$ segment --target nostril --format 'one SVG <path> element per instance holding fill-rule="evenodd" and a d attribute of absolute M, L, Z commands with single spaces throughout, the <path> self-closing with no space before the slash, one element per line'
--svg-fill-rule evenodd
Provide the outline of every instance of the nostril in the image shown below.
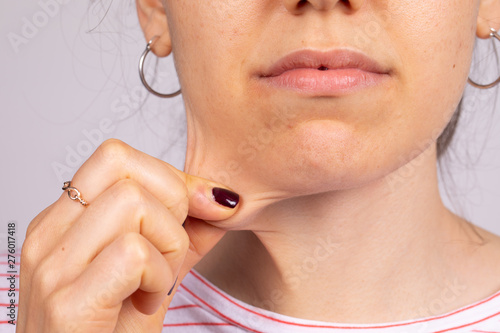
<path fill-rule="evenodd" d="M 308 1 L 306 0 L 300 0 L 297 4 L 297 8 L 300 8 L 306 5 Z"/>

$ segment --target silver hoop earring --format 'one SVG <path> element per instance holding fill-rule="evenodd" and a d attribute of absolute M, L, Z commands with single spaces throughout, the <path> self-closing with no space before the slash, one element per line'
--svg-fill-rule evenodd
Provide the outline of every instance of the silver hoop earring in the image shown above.
<path fill-rule="evenodd" d="M 155 95 L 159 97 L 166 98 L 171 98 L 176 96 L 180 94 L 181 93 L 181 89 L 175 92 L 170 94 L 166 94 L 160 93 L 156 91 L 152 88 L 149 85 L 146 81 L 144 73 L 144 65 L 145 59 L 148 54 L 151 50 L 151 46 L 153 42 L 159 36 L 154 36 L 147 44 L 147 45 L 140 59 L 139 64 L 139 75 L 143 84 L 148 91 Z"/>
<path fill-rule="evenodd" d="M 468 83 L 477 88 L 482 89 L 486 89 L 491 88 L 497 85 L 500 81 L 500 76 L 497 80 L 489 84 L 483 85 L 477 83 L 468 78 Z M 490 27 L 490 37 L 494 37 L 499 40 L 500 40 L 500 36 L 499 35 L 495 29 Z"/>

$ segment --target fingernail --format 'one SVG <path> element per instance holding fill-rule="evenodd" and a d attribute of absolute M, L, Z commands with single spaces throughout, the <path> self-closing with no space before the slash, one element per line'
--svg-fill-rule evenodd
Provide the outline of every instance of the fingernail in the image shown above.
<path fill-rule="evenodd" d="M 226 189 L 217 187 L 214 187 L 212 190 L 213 197 L 215 201 L 221 205 L 226 207 L 233 208 L 238 204 L 239 200 L 239 195 L 236 193 Z"/>
<path fill-rule="evenodd" d="M 175 280 L 173 285 L 169 291 L 167 295 L 169 296 L 169 294 L 170 296 L 175 286 L 178 279 L 178 275 Z"/>

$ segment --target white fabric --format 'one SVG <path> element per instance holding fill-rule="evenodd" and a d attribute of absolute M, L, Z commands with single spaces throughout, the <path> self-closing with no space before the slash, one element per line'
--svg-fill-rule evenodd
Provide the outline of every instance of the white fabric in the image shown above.
<path fill-rule="evenodd" d="M 446 314 L 413 320 L 382 324 L 376 324 L 370 325 L 331 323 L 294 318 L 258 308 L 235 299 L 212 284 L 199 274 L 196 270 L 192 269 L 190 273 L 185 277 L 173 299 L 165 318 L 163 332 L 288 332 L 325 332 L 362 333 L 372 332 L 397 333 L 460 332 L 491 333 L 500 331 L 500 291 L 489 297 Z"/>

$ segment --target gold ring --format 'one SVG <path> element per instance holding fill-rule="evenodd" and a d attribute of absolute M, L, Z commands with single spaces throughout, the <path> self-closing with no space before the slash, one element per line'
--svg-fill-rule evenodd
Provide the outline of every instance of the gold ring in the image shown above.
<path fill-rule="evenodd" d="M 73 200 L 78 200 L 83 206 L 87 206 L 90 204 L 84 200 L 81 196 L 81 195 L 80 191 L 76 188 L 71 186 L 71 181 L 65 181 L 63 185 L 62 190 L 67 191 L 68 195 L 69 198 Z"/>

